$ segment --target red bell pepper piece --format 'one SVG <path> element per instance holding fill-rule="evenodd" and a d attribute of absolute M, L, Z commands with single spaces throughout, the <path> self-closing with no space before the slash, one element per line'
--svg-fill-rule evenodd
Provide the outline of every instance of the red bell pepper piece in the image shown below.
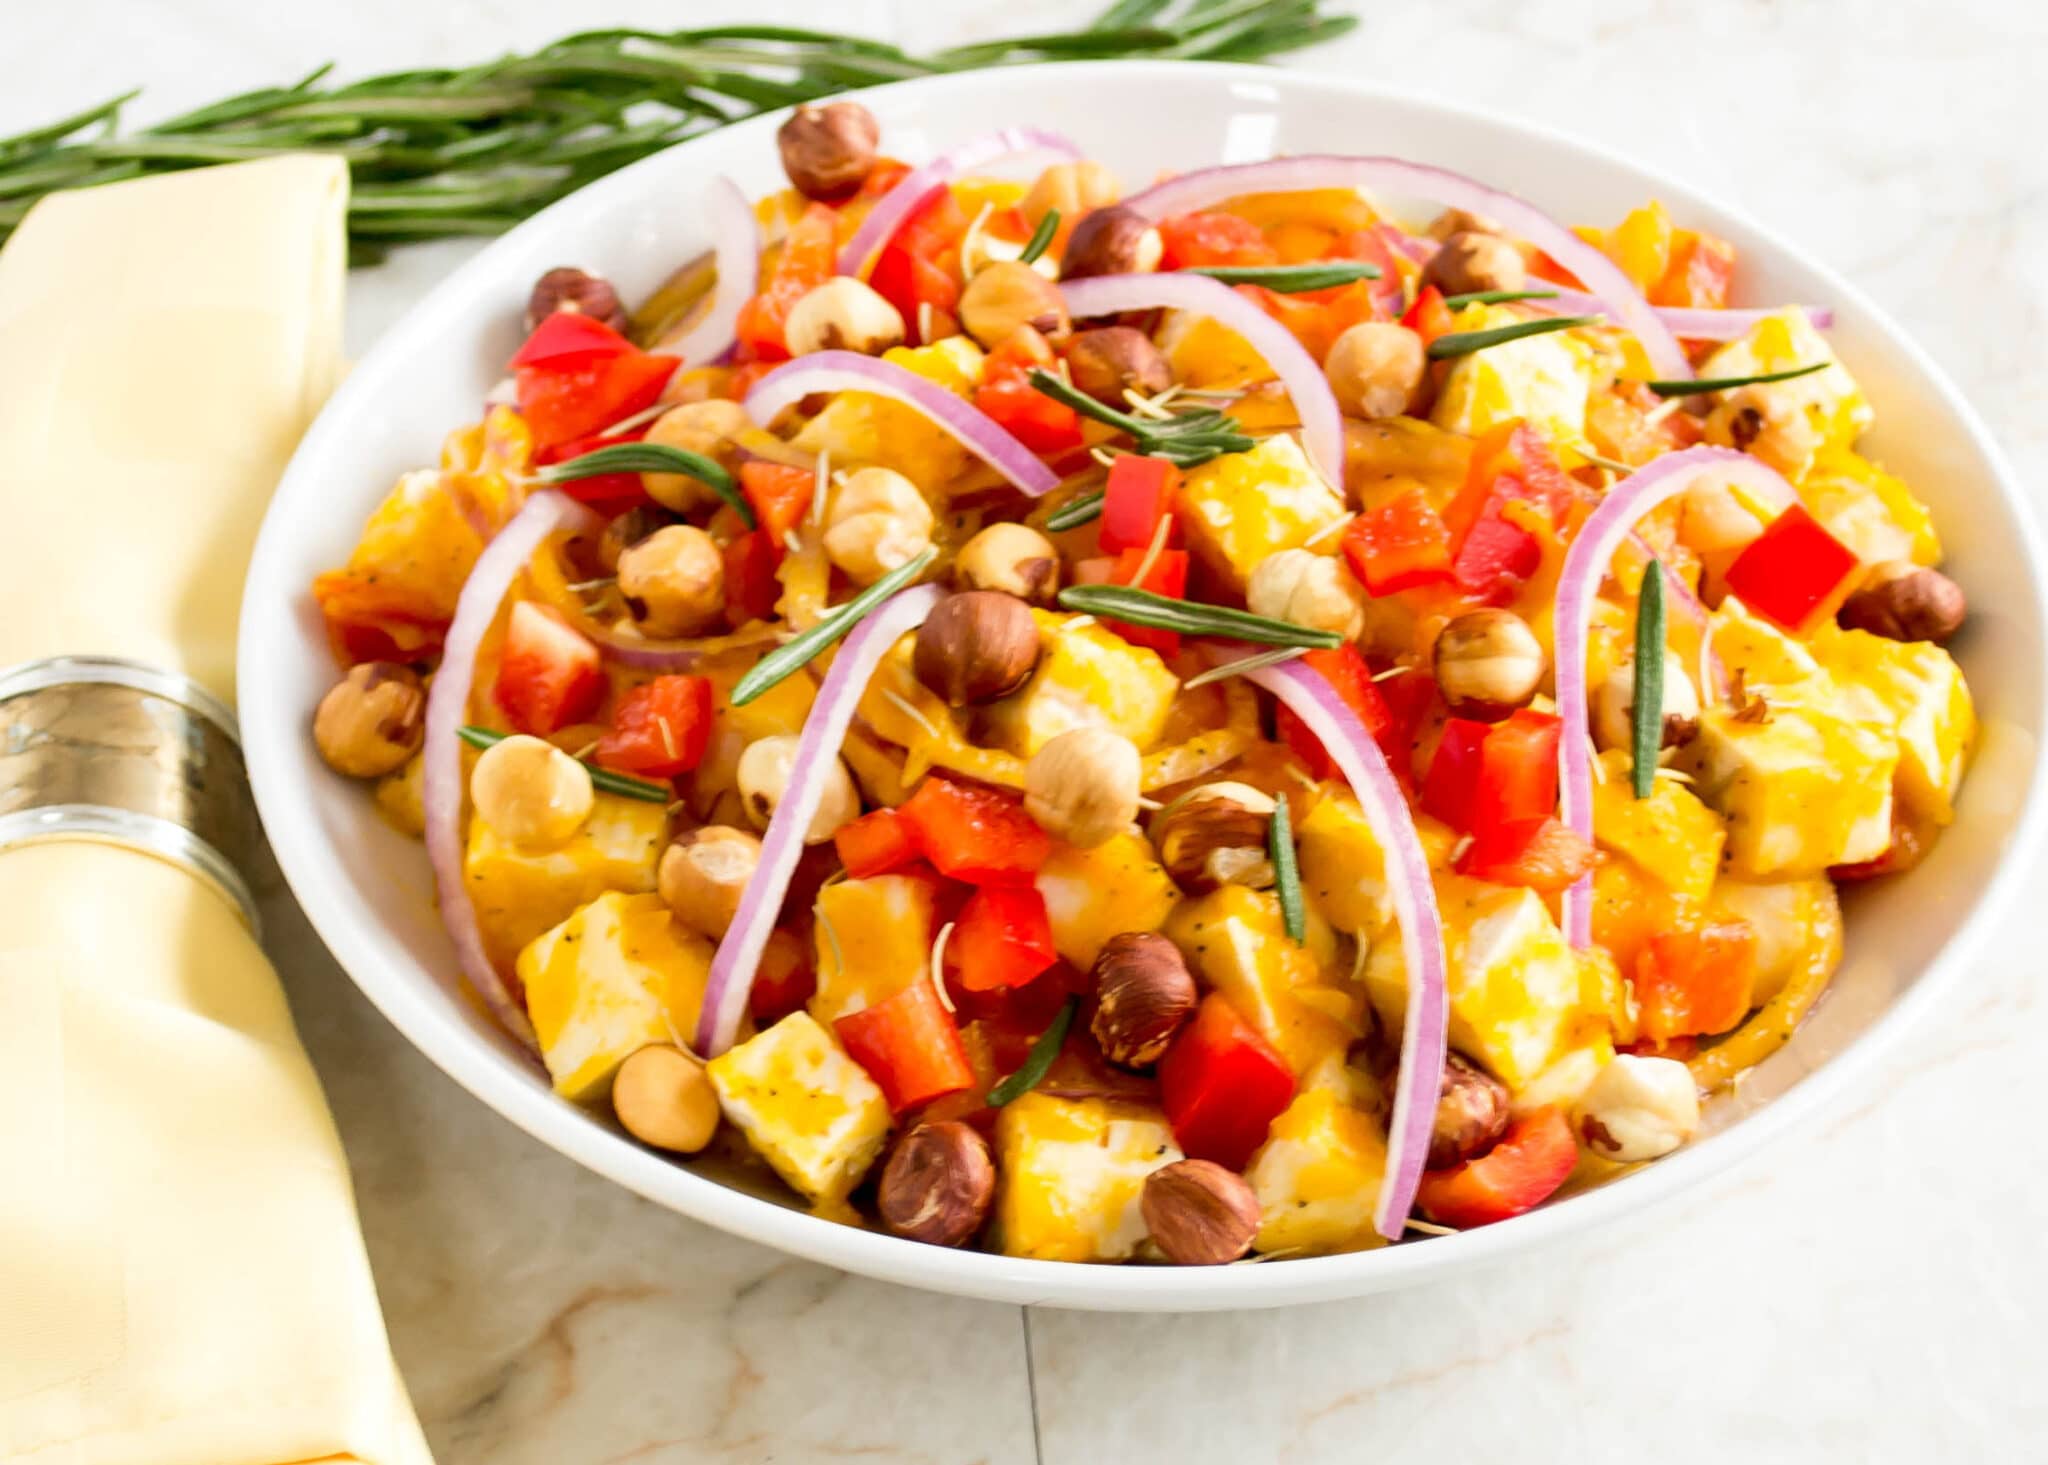
<path fill-rule="evenodd" d="M 1055 456 L 1079 448 L 1084 440 L 1079 414 L 1073 409 L 1041 393 L 1023 380 L 1001 379 L 977 387 L 972 405 L 1033 452 L 1042 456 Z"/>
<path fill-rule="evenodd" d="M 947 187 L 941 185 L 932 189 L 879 252 L 867 282 L 900 312 L 911 344 L 925 344 L 920 322 L 926 305 L 934 312 L 953 312 L 961 292 L 956 250 L 970 223 Z"/>
<path fill-rule="evenodd" d="M 920 858 L 913 833 L 895 810 L 884 808 L 865 814 L 843 826 L 833 836 L 836 849 L 849 877 L 859 879 L 894 871 Z"/>
<path fill-rule="evenodd" d="M 765 285 L 742 305 L 735 328 L 741 356 L 750 361 L 781 361 L 789 357 L 784 332 L 789 313 L 803 296 L 836 273 L 836 212 L 829 205 L 813 202 L 791 227 Z"/>
<path fill-rule="evenodd" d="M 1565 890 L 1591 869 L 1594 851 L 1584 839 L 1554 816 L 1495 823 L 1480 827 L 1454 866 L 1458 873 L 1492 883 L 1521 886 L 1552 894 Z"/>
<path fill-rule="evenodd" d="M 943 875 L 975 885 L 1030 886 L 1051 849 L 1051 840 L 1015 796 L 990 788 L 929 776 L 897 811 L 910 830 L 919 850 Z"/>
<path fill-rule="evenodd" d="M 495 701 L 520 731 L 544 736 L 591 717 L 604 697 L 606 686 L 597 647 L 554 613 L 532 602 L 521 600 L 513 604 L 494 688 Z"/>
<path fill-rule="evenodd" d="M 1553 715 L 1522 708 L 1501 723 L 1489 724 L 1464 718 L 1450 718 L 1425 779 L 1422 801 L 1425 810 L 1460 831 L 1481 834 L 1501 826 L 1549 818 L 1556 806 L 1561 719 Z"/>
<path fill-rule="evenodd" d="M 419 594 L 398 590 L 388 578 L 345 569 L 320 573 L 313 582 L 312 592 L 326 623 L 330 645 L 338 661 L 345 665 L 381 660 L 406 663 L 424 660 L 439 650 L 451 620 L 449 613 Z"/>
<path fill-rule="evenodd" d="M 1802 505 L 1795 504 L 1780 514 L 1730 565 L 1726 577 L 1728 587 L 1747 607 L 1795 634 L 1817 619 L 1821 609 L 1844 589 L 1859 562 L 1856 555 L 1825 529 Z"/>
<path fill-rule="evenodd" d="M 1114 459 L 1107 478 L 1098 538 L 1103 553 L 1113 554 L 1130 549 L 1144 550 L 1152 544 L 1161 521 L 1171 515 L 1180 480 L 1179 468 L 1165 459 L 1134 454 L 1121 454 Z"/>
<path fill-rule="evenodd" d="M 623 694 L 614 710 L 611 729 L 600 739 L 591 756 L 601 766 L 653 779 L 670 779 L 696 768 L 705 754 L 713 724 L 713 688 L 708 678 L 692 675 L 662 675 Z"/>
<path fill-rule="evenodd" d="M 1324 677 L 1359 719 L 1368 733 L 1385 748 L 1395 722 L 1372 679 L 1370 668 L 1354 647 L 1348 645 L 1332 649 L 1312 649 L 1303 653 L 1301 660 Z M 1288 707 L 1281 705 L 1276 712 L 1276 729 L 1285 743 L 1300 757 L 1317 779 L 1340 777 L 1340 770 L 1320 741 Z"/>
<path fill-rule="evenodd" d="M 1392 320 L 1403 314 L 1405 289 L 1396 251 L 1390 241 L 1392 226 L 1380 222 L 1369 228 L 1339 235 L 1328 253 L 1329 258 L 1359 260 L 1376 265 L 1380 272 L 1377 279 L 1357 282 L 1367 290 L 1373 306 L 1373 319 Z"/>
<path fill-rule="evenodd" d="M 1185 597 L 1190 561 L 1187 551 L 1163 550 L 1154 557 L 1141 582 L 1136 578 L 1148 555 L 1148 549 L 1134 548 L 1119 553 L 1108 582 L 1117 585 L 1132 585 L 1169 598 L 1180 599 Z M 1101 624 L 1132 645 L 1148 647 L 1169 660 L 1179 653 L 1181 639 L 1178 633 L 1106 619 Z"/>
<path fill-rule="evenodd" d="M 728 616 L 736 625 L 752 620 L 772 619 L 782 588 L 775 575 L 786 549 L 781 539 L 764 527 L 737 536 L 724 547 L 724 585 Z"/>
<path fill-rule="evenodd" d="M 947 1012 L 930 980 L 921 975 L 901 991 L 883 1001 L 836 1020 L 834 1027 L 845 1049 L 880 1085 L 894 1114 L 972 1086 L 975 1079 L 952 1014 Z"/>
<path fill-rule="evenodd" d="M 1420 1208 L 1436 1223 L 1464 1230 L 1497 1222 L 1526 1212 L 1557 1191 L 1577 1165 L 1577 1145 L 1569 1122 L 1560 1108 L 1551 1105 L 1516 1118 L 1488 1153 L 1448 1169 L 1424 1172 L 1417 1195 Z"/>
<path fill-rule="evenodd" d="M 1271 1123 L 1291 1102 L 1296 1082 L 1284 1059 L 1237 1012 L 1220 993 L 1205 995 L 1194 1016 L 1161 1059 L 1158 1071 L 1162 1104 L 1177 1142 L 1186 1155 L 1241 1170 L 1265 1139 Z"/>
<path fill-rule="evenodd" d="M 680 363 L 677 357 L 645 353 L 631 348 L 622 354 L 582 354 L 517 368 L 515 378 L 519 409 L 531 430 L 536 454 L 587 437 L 654 404 Z M 560 312 L 553 319 L 582 319 Z"/>
<path fill-rule="evenodd" d="M 652 502 L 639 472 L 614 472 L 569 481 L 559 486 L 561 492 L 602 514 L 612 516 Z M 623 433 L 609 434 L 601 432 L 554 445 L 534 453 L 535 465 L 544 466 L 566 461 L 600 449 L 644 440 L 646 428 L 642 427 Z"/>
<path fill-rule="evenodd" d="M 799 523 L 810 509 L 816 486 L 816 475 L 813 470 L 760 460 L 752 460 L 741 464 L 739 471 L 740 487 L 763 529 L 779 540 Z"/>
<path fill-rule="evenodd" d="M 1166 218 L 1158 224 L 1163 247 L 1161 268 L 1167 271 L 1199 266 L 1259 266 L 1279 263 L 1279 256 L 1258 225 L 1235 215 L 1216 213 L 1194 213 Z"/>
<path fill-rule="evenodd" d="M 1485 740 L 1490 729 L 1487 724 L 1454 717 L 1446 722 L 1440 742 L 1425 774 L 1421 792 L 1422 809 L 1459 832 L 1467 831 L 1471 828 L 1474 794 L 1478 783 Z"/>
<path fill-rule="evenodd" d="M 1435 285 L 1425 285 L 1413 303 L 1401 317 L 1399 323 L 1414 331 L 1422 338 L 1425 348 L 1439 338 L 1455 331 L 1453 313 L 1445 303 L 1443 293 Z"/>
<path fill-rule="evenodd" d="M 1426 584 L 1448 580 L 1452 574 L 1451 534 L 1420 488 L 1411 488 L 1353 519 L 1341 539 L 1341 549 L 1354 575 L 1372 596 L 1385 596 Z"/>
<path fill-rule="evenodd" d="M 1654 936 L 1639 955 L 1632 985 L 1640 1008 L 1640 1031 L 1647 1037 L 1658 1040 L 1725 1033 L 1739 1024 L 1750 1009 L 1759 960 L 1756 930 L 1745 922 L 1735 921 Z"/>
<path fill-rule="evenodd" d="M 589 315 L 570 311 L 556 311 L 541 321 L 508 364 L 514 369 L 562 364 L 583 359 L 629 354 L 637 349 L 628 338 L 609 325 Z"/>
<path fill-rule="evenodd" d="M 1534 534 L 1506 516 L 1510 504 L 1530 504 L 1546 515 L 1553 526 L 1560 524 L 1575 494 L 1572 482 L 1557 465 L 1540 435 L 1517 421 L 1491 430 L 1476 443 L 1465 483 L 1444 516 L 1454 538 L 1452 577 L 1466 592 L 1503 604 L 1540 565 L 1542 550 Z"/>
<path fill-rule="evenodd" d="M 749 1010 L 759 1026 L 766 1027 L 803 1007 L 816 991 L 816 977 L 805 942 L 792 932 L 778 927 L 769 936 L 749 993 Z"/>
<path fill-rule="evenodd" d="M 947 948 L 948 966 L 957 966 L 961 985 L 969 991 L 1022 987 L 1043 973 L 1058 959 L 1044 902 L 1035 887 L 1020 886 L 978 888 L 962 909 Z"/>
<path fill-rule="evenodd" d="M 1717 309 L 1726 307 L 1736 255 L 1735 247 L 1726 240 L 1709 234 L 1681 231 L 1675 240 L 1665 274 L 1648 291 L 1648 298 L 1654 306 Z"/>

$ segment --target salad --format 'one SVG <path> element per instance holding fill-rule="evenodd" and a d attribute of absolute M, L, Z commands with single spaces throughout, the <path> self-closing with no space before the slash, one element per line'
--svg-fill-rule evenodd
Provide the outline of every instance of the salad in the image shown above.
<path fill-rule="evenodd" d="M 1496 1222 L 1685 1145 L 1709 1096 L 1773 1053 L 1822 997 L 1843 949 L 1838 886 L 1909 869 L 1949 819 L 1975 733 L 1970 689 L 1944 647 L 1966 612 L 1921 499 L 1857 448 L 1873 410 L 1829 342 L 1827 308 L 1730 309 L 1737 250 L 1648 203 L 1609 228 L 1567 228 L 1505 190 L 1398 158 L 1309 155 L 1177 173 L 1135 193 L 1055 132 L 1005 129 L 913 166 L 891 159 L 863 106 L 803 106 L 778 134 L 788 188 L 756 201 L 715 178 L 700 203 L 716 246 L 633 307 L 599 275 L 564 266 L 536 282 L 506 380 L 371 515 L 349 560 L 311 586 L 344 673 L 312 717 L 319 753 L 424 845 L 466 988 L 572 1103 L 597 1107 L 656 1150 L 761 1163 L 819 1213 L 926 1243 L 1069 1261 L 1211 1264 L 1357 1250 Z M 1014 157 L 1052 161 L 1027 182 L 996 175 Z"/>

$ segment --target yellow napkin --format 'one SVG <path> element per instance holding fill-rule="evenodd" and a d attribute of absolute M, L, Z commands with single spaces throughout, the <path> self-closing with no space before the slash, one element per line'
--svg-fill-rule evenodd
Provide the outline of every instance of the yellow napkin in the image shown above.
<path fill-rule="evenodd" d="M 321 1459 L 407 1465 L 430 1458 L 389 1354 L 336 1131 L 272 970 L 231 901 L 181 866 L 117 844 L 64 840 L 0 848 L 0 1458 L 21 1465 L 272 1465 Z M 230 698 L 236 616 L 244 569 L 264 505 L 291 448 L 338 374 L 346 171 L 338 161 L 308 157 L 235 165 L 55 197 L 36 208 L 0 260 L 0 665 L 58 654 L 117 654 L 179 671 Z"/>

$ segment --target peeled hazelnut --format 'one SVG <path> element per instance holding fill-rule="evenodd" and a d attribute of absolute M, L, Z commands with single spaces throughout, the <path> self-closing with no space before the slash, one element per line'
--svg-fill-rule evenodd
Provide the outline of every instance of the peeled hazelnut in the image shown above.
<path fill-rule="evenodd" d="M 1686 1064 L 1675 1059 L 1623 1054 L 1608 1062 L 1580 1097 L 1572 1112 L 1574 1126 L 1588 1151 L 1619 1164 L 1656 1159 L 1680 1147 L 1694 1136 L 1700 1123 L 1698 1086 Z"/>
<path fill-rule="evenodd" d="M 1441 241 L 1463 232 L 1492 235 L 1502 235 L 1504 226 L 1490 217 L 1458 208 L 1453 208 L 1444 211 L 1433 220 L 1428 231 L 1431 237 Z"/>
<path fill-rule="evenodd" d="M 1115 1063 L 1134 1068 L 1147 1066 L 1159 1060 L 1199 1000 L 1196 984 L 1178 947 L 1165 936 L 1149 932 L 1130 932 L 1111 937 L 1103 946 L 1093 968 L 1098 1001 L 1090 1029 L 1106 1056 Z"/>
<path fill-rule="evenodd" d="M 987 1142 L 977 1130 L 960 1120 L 918 1124 L 899 1139 L 883 1169 L 877 1193 L 877 1209 L 886 1228 L 896 1236 L 937 1246 L 958 1247 L 973 1239 L 987 1218 L 994 1197 L 995 1171 Z"/>
<path fill-rule="evenodd" d="M 1454 1050 L 1448 1052 L 1434 1117 L 1427 1165 L 1431 1170 L 1448 1168 L 1487 1152 L 1505 1131 L 1509 1120 L 1509 1095 L 1505 1086 Z"/>
<path fill-rule="evenodd" d="M 1083 393 L 1120 411 L 1127 407 L 1126 391 L 1150 398 L 1172 386 L 1173 376 L 1166 359 L 1149 337 L 1133 327 L 1109 326 L 1078 332 L 1067 346 L 1066 358 L 1073 385 Z"/>
<path fill-rule="evenodd" d="M 1634 659 L 1632 653 L 1621 658 L 1591 696 L 1591 728 L 1596 744 L 1604 749 L 1630 749 L 1633 743 Z M 1698 734 L 1701 706 L 1683 657 L 1667 647 L 1664 658 L 1662 747 L 1680 747 Z"/>
<path fill-rule="evenodd" d="M 1267 556 L 1254 570 L 1247 588 L 1247 606 L 1255 614 L 1314 629 L 1334 632 L 1348 641 L 1357 638 L 1364 626 L 1366 596 L 1341 559 L 1303 549 L 1289 549 Z"/>
<path fill-rule="evenodd" d="M 407 666 L 387 661 L 356 664 L 320 701 L 314 717 L 314 740 L 321 757 L 331 768 L 347 777 L 369 779 L 390 773 L 404 765 L 423 742 L 425 695 L 419 675 Z"/>
<path fill-rule="evenodd" d="M 1058 587 L 1060 562 L 1057 550 L 1046 536 L 1023 524 L 1003 522 L 984 527 L 964 544 L 954 562 L 954 578 L 961 589 L 998 591 L 1037 605 L 1050 604 Z"/>
<path fill-rule="evenodd" d="M 679 405 L 655 420 L 645 434 L 644 442 L 696 453 L 735 473 L 740 465 L 739 434 L 752 429 L 752 421 L 740 403 L 722 398 Z M 709 485 L 691 475 L 674 473 L 645 473 L 641 478 L 648 495 L 663 507 L 682 515 L 718 503 L 718 496 Z"/>
<path fill-rule="evenodd" d="M 1154 815 L 1149 833 L 1162 865 L 1181 889 L 1198 895 L 1229 883 L 1260 887 L 1272 885 L 1274 874 L 1267 854 L 1270 825 L 1276 807 L 1273 798 L 1257 788 L 1239 782 L 1219 781 L 1190 790 Z"/>
<path fill-rule="evenodd" d="M 1061 279 L 1067 280 L 1106 275 L 1157 271 L 1163 255 L 1163 241 L 1157 228 L 1141 214 L 1129 208 L 1114 206 L 1096 210 L 1081 217 L 1073 228 L 1061 260 Z"/>
<path fill-rule="evenodd" d="M 866 107 L 854 101 L 837 101 L 823 105 L 801 104 L 778 130 L 777 141 L 784 169 L 793 187 L 808 198 L 831 201 L 842 197 L 860 186 L 874 167 L 879 137 L 879 124 Z"/>
<path fill-rule="evenodd" d="M 524 326 L 530 334 L 547 317 L 559 311 L 586 315 L 622 333 L 629 327 L 629 318 L 612 285 L 603 278 L 574 267 L 557 267 L 542 275 L 532 288 L 526 310 Z"/>
<path fill-rule="evenodd" d="M 921 683 L 954 708 L 989 702 L 1016 689 L 1031 675 L 1040 655 L 1040 636 L 1036 621 L 1023 601 L 998 591 L 973 590 L 955 593 L 939 603 L 916 633 L 912 668 Z"/>
<path fill-rule="evenodd" d="M 659 530 L 676 522 L 673 516 L 662 510 L 643 504 L 619 514 L 607 521 L 598 541 L 597 554 L 599 564 L 608 573 L 616 574 L 618 560 L 625 550 L 647 538 Z"/>
<path fill-rule="evenodd" d="M 663 853 L 657 869 L 657 891 L 681 924 L 715 941 L 725 936 L 761 856 L 761 841 L 751 833 L 727 826 L 708 826 L 680 835 Z"/>
<path fill-rule="evenodd" d="M 1083 160 L 1051 164 L 1036 179 L 1019 207 L 1026 221 L 1034 230 L 1050 210 L 1057 209 L 1064 220 L 1075 221 L 1091 210 L 1096 210 L 1115 203 L 1121 195 L 1120 183 L 1109 168 L 1097 160 Z"/>
<path fill-rule="evenodd" d="M 785 338 L 791 354 L 801 355 L 824 350 L 843 349 L 874 356 L 905 342 L 905 323 L 897 307 L 867 284 L 851 276 L 838 275 L 809 291 L 792 307 L 785 323 Z"/>
<path fill-rule="evenodd" d="M 910 480 L 891 469 L 870 466 L 848 475 L 832 498 L 823 543 L 829 560 L 855 582 L 866 585 L 909 562 L 931 545 L 935 519 L 929 503 Z"/>
<path fill-rule="evenodd" d="M 1495 234 L 1466 231 L 1448 236 L 1423 269 L 1423 283 L 1436 286 L 1446 296 L 1485 291 L 1518 290 L 1525 286 L 1528 265 L 1514 243 Z"/>
<path fill-rule="evenodd" d="M 1952 579 L 1935 570 L 1905 561 L 1889 561 L 1875 566 L 1837 614 L 1840 625 L 1898 641 L 1946 642 L 1960 629 L 1967 615 L 1966 595 Z"/>
<path fill-rule="evenodd" d="M 1341 408 L 1349 416 L 1367 420 L 1398 416 L 1407 412 L 1423 382 L 1428 359 L 1421 337 L 1414 331 L 1393 322 L 1363 322 L 1346 329 L 1331 346 L 1324 363 L 1324 373 Z"/>
<path fill-rule="evenodd" d="M 673 524 L 626 548 L 617 561 L 617 585 L 641 627 L 657 638 L 700 634 L 720 619 L 725 609 L 723 554 L 706 532 L 691 525 Z"/>
<path fill-rule="evenodd" d="M 636 1050 L 619 1066 L 612 1085 L 613 1110 L 626 1131 L 644 1144 L 672 1152 L 690 1154 L 703 1150 L 716 1132 L 721 1112 L 715 1090 L 699 1059 L 670 1044 L 653 1044 Z"/>
<path fill-rule="evenodd" d="M 541 738 L 515 734 L 485 749 L 472 770 L 468 789 L 478 818 L 513 847 L 529 850 L 555 849 L 568 842 L 583 827 L 594 807 L 594 789 L 588 768 Z"/>
<path fill-rule="evenodd" d="M 1534 632 L 1521 617 L 1506 609 L 1482 609 L 1456 617 L 1441 630 L 1433 650 L 1434 672 L 1447 705 L 1457 716 L 1494 720 L 1528 704 L 1540 687 L 1548 659 Z"/>
<path fill-rule="evenodd" d="M 797 734 L 775 734 L 755 740 L 742 753 L 734 776 L 742 803 L 751 822 L 765 831 L 786 792 L 793 773 L 800 740 Z M 825 771 L 823 792 L 803 838 L 806 844 L 821 844 L 860 813 L 860 798 L 843 761 L 835 756 Z"/>
<path fill-rule="evenodd" d="M 1132 740 L 1102 727 L 1073 728 L 1048 740 L 1031 758 L 1026 768 L 1025 809 L 1045 831 L 1078 848 L 1093 848 L 1130 827 L 1137 814 L 1143 760 Z"/>
<path fill-rule="evenodd" d="M 1222 1265 L 1238 1260 L 1250 1250 L 1261 1222 L 1259 1204 L 1249 1184 L 1240 1175 L 1211 1161 L 1186 1158 L 1155 1170 L 1146 1178 L 1139 1204 L 1152 1240 L 1172 1263 L 1183 1265 Z"/>
<path fill-rule="evenodd" d="M 1002 261 L 989 264 L 974 275 L 959 298 L 958 315 L 964 330 L 986 349 L 993 349 L 1026 326 L 1049 338 L 1060 338 L 1070 330 L 1070 321 L 1058 286 L 1028 265 L 1015 261 Z"/>

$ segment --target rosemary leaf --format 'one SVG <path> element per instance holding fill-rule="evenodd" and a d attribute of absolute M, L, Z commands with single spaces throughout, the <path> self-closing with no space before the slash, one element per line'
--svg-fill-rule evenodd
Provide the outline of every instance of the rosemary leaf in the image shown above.
<path fill-rule="evenodd" d="M 682 474 L 703 482 L 732 507 L 749 530 L 760 527 L 756 513 L 727 470 L 715 461 L 694 452 L 652 443 L 632 442 L 601 448 L 541 469 L 536 476 L 543 483 L 557 485 L 612 473 L 647 472 Z"/>
<path fill-rule="evenodd" d="M 1657 396 L 1680 397 L 1701 393 L 1723 391 L 1750 385 L 1775 383 L 1796 379 L 1825 370 L 1832 363 L 1823 361 L 1777 372 L 1739 377 L 1686 380 L 1649 380 L 1642 384 Z"/>
<path fill-rule="evenodd" d="M 1546 317 L 1482 330 L 1448 333 L 1431 342 L 1427 349 L 1428 357 L 1438 360 L 1460 357 L 1519 339 L 1596 324 L 1602 317 L 1590 315 L 1586 316 Z"/>
<path fill-rule="evenodd" d="M 1215 666 L 1190 678 L 1183 683 L 1182 691 L 1190 691 L 1205 685 L 1300 657 L 1305 648 L 1283 647 L 1259 653 Z"/>
<path fill-rule="evenodd" d="M 1062 608 L 1187 635 L 1217 637 L 1273 646 L 1332 649 L 1342 644 L 1343 638 L 1335 633 L 1313 629 L 1243 611 L 1173 598 L 1130 586 L 1093 584 L 1070 586 L 1060 591 L 1056 600 Z"/>
<path fill-rule="evenodd" d="M 1547 289 L 1524 289 L 1520 290 L 1487 290 L 1461 293 L 1444 297 L 1443 304 L 1453 310 L 1476 304 L 1508 303 L 1536 299 L 1557 299 L 1557 291 Z"/>
<path fill-rule="evenodd" d="M 1080 391 L 1058 376 L 1037 368 L 1028 377 L 1033 388 L 1085 416 L 1129 434 L 1135 453 L 1163 458 L 1182 468 L 1196 466 L 1223 454 L 1248 451 L 1256 444 L 1237 420 L 1219 411 L 1201 409 L 1179 413 L 1164 419 L 1146 419 L 1114 409 Z"/>
<path fill-rule="evenodd" d="M 1287 798 L 1283 795 L 1276 798 L 1268 832 L 1269 856 L 1275 875 L 1275 886 L 1286 932 L 1297 946 L 1304 945 L 1306 933 L 1303 897 Z"/>
<path fill-rule="evenodd" d="M 1294 265 L 1266 266 L 1196 266 L 1188 272 L 1207 276 L 1229 285 L 1256 285 L 1280 293 L 1299 293 L 1352 283 L 1359 280 L 1380 278 L 1382 271 L 1375 265 L 1360 261 L 1329 261 Z"/>
<path fill-rule="evenodd" d="M 1099 518 L 1104 510 L 1105 490 L 1097 489 L 1077 496 L 1050 513 L 1046 520 L 1046 527 L 1053 532 L 1060 532 L 1080 527 Z"/>
<path fill-rule="evenodd" d="M 729 699 L 733 707 L 744 706 L 803 667 L 842 638 L 876 606 L 917 579 L 936 557 L 937 548 L 927 548 L 922 554 L 879 579 L 856 597 L 826 614 L 821 620 L 798 636 L 764 655 L 734 686 Z"/>
<path fill-rule="evenodd" d="M 597 790 L 640 801 L 667 804 L 675 796 L 671 785 L 642 779 L 599 767 L 586 759 L 578 759 L 589 772 L 593 787 Z M 457 732 L 461 740 L 478 749 L 491 747 L 511 735 L 471 725 L 464 725 Z"/>
<path fill-rule="evenodd" d="M 990 1107 L 1002 1107 L 1020 1097 L 1042 1081 L 1060 1052 L 1079 1003 L 1079 996 L 1069 996 L 1046 1030 L 1034 1043 L 1019 1068 L 990 1088 L 987 1101 Z"/>
<path fill-rule="evenodd" d="M 1049 209 L 1040 222 L 1019 256 L 1019 262 L 1028 265 L 1040 258 L 1056 234 L 1060 221 L 1060 212 L 1056 209 Z"/>
<path fill-rule="evenodd" d="M 1632 788 L 1635 799 L 1649 798 L 1653 790 L 1663 735 L 1664 652 L 1666 639 L 1663 566 L 1652 556 L 1644 572 L 1638 604 L 1634 656 L 1632 750 Z"/>

